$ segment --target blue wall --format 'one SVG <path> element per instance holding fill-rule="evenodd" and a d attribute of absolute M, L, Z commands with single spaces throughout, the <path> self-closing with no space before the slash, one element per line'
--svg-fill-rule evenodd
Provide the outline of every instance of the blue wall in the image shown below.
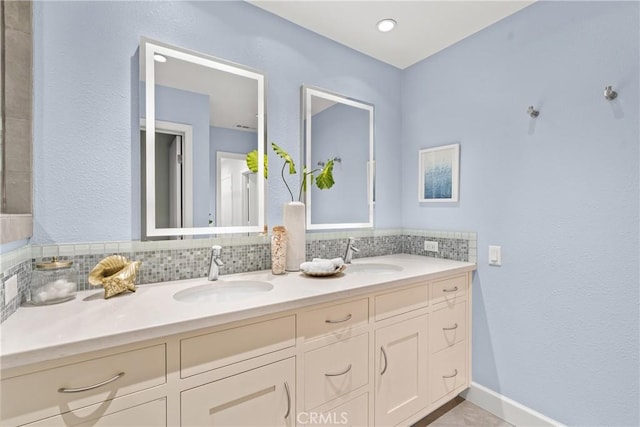
<path fill-rule="evenodd" d="M 318 168 L 317 161 L 325 162 L 330 158 L 339 157 L 341 161 L 335 163 L 333 173 L 335 184 L 330 190 L 319 190 L 315 184 L 311 187 L 312 224 L 341 223 L 366 223 L 369 219 L 367 184 L 367 165 L 369 158 L 369 111 L 342 104 L 336 104 L 312 116 L 311 120 L 312 158 L 312 168 Z"/>
<path fill-rule="evenodd" d="M 148 2 L 57 2 L 34 2 L 34 232 L 33 243 L 131 240 L 139 236 L 140 211 L 135 206 L 140 197 L 139 178 L 134 174 L 139 162 L 137 127 L 138 123 L 138 44 L 143 36 L 247 65 L 267 73 L 267 104 L 269 141 L 275 141 L 298 159 L 300 146 L 300 88 L 302 84 L 323 87 L 376 105 L 376 151 L 379 158 L 388 158 L 378 168 L 380 202 L 376 206 L 376 224 L 381 227 L 400 227 L 400 219 L 396 212 L 400 201 L 399 157 L 393 155 L 400 130 L 400 71 L 288 22 L 242 1 Z M 282 205 L 290 198 L 280 179 L 268 179 L 268 222 L 270 226 L 281 223 Z M 270 153 L 271 164 L 275 166 L 280 161 Z"/>
<path fill-rule="evenodd" d="M 403 226 L 414 228 L 469 230 L 478 231 L 478 270 L 474 277 L 473 320 L 473 380 L 559 421 L 573 425 L 639 425 L 638 357 L 639 353 L 639 147 L 639 4 L 635 2 L 540 2 L 404 71 L 402 84 L 403 136 Z M 460 202 L 455 205 L 422 205 L 417 202 L 417 150 L 456 142 L 461 144 Z M 503 267 L 488 267 L 488 245 L 502 245 Z M 620 94 L 613 103 L 604 99 L 603 88 L 610 83 Z M 540 109 L 540 116 L 533 122 L 525 112 L 530 104 Z"/>

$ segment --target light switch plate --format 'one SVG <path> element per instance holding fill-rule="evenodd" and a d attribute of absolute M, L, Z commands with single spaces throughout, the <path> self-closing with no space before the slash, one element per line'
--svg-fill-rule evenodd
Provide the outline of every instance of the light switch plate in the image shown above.
<path fill-rule="evenodd" d="M 500 266 L 501 266 L 501 246 L 489 246 L 489 265 Z"/>
<path fill-rule="evenodd" d="M 15 274 L 6 281 L 4 287 L 4 305 L 6 305 L 15 298 L 18 294 L 18 281 L 17 274 Z"/>
<path fill-rule="evenodd" d="M 424 241 L 424 250 L 430 252 L 438 252 L 438 242 L 436 241 Z"/>

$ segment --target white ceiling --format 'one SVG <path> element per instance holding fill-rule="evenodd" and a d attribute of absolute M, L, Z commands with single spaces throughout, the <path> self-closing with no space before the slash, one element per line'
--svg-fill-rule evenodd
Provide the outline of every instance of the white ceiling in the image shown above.
<path fill-rule="evenodd" d="M 255 132 L 257 127 L 258 87 L 256 80 L 186 61 L 173 57 L 167 56 L 167 63 L 154 62 L 155 84 L 195 93 L 208 97 L 209 101 L 210 126 L 220 127 L 242 131 Z M 145 81 L 144 61 L 141 61 L 140 80 Z"/>
<path fill-rule="evenodd" d="M 482 0 L 459 1 L 455 0 L 417 0 L 411 1 L 389 0 L 352 0 L 348 1 L 326 0 L 246 0 L 254 5 L 326 37 L 400 69 L 404 69 L 531 4 L 535 1 L 505 0 L 486 1 Z M 397 28 L 388 33 L 380 33 L 376 27 L 377 22 L 385 18 L 392 18 L 398 22 Z"/>

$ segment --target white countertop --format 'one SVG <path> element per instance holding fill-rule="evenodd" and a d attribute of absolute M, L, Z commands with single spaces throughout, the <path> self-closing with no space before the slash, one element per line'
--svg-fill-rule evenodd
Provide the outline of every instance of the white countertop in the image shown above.
<path fill-rule="evenodd" d="M 402 271 L 380 274 L 349 274 L 349 268 L 343 273 L 336 276 L 316 278 L 308 277 L 299 272 L 275 276 L 269 270 L 220 276 L 220 282 L 239 280 L 257 280 L 270 282 L 275 287 L 270 291 L 227 302 L 203 303 L 177 301 L 172 297 L 177 291 L 209 282 L 204 278 L 140 285 L 135 293 L 127 293 L 105 300 L 102 288 L 79 292 L 74 300 L 50 306 L 22 306 L 0 326 L 0 368 L 6 369 L 43 361 L 136 342 L 297 308 L 400 286 L 419 278 L 428 279 L 475 270 L 476 264 L 414 255 L 402 254 L 358 259 L 352 263 L 386 263 L 403 267 Z"/>

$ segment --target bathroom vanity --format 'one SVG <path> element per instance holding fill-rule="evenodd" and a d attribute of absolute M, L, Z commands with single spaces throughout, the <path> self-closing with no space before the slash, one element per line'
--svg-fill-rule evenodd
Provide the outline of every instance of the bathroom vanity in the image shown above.
<path fill-rule="evenodd" d="M 180 290 L 202 285 L 207 278 L 139 286 L 138 292 L 104 300 L 101 292 L 81 292 L 74 301 L 47 307 L 23 307 L 2 325 L 2 366 L 0 420 L 1 425 L 191 426 L 200 425 L 274 426 L 315 425 L 379 426 L 410 425 L 468 388 L 471 378 L 471 276 L 476 264 L 409 255 L 397 255 L 358 260 L 337 277 L 311 278 L 296 272 L 276 277 L 265 271 L 225 276 L 212 286 L 252 281 L 272 284 L 272 289 L 235 296 L 223 292 L 210 301 L 184 302 L 173 298 Z"/>

